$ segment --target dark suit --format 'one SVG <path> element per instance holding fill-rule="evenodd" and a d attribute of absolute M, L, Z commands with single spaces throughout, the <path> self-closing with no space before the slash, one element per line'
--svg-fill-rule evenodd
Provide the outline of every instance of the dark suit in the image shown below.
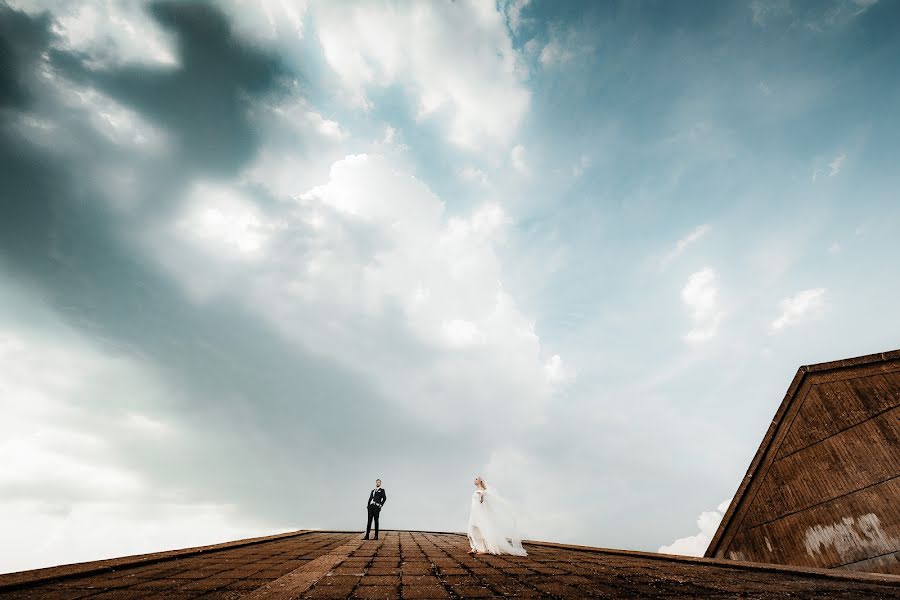
<path fill-rule="evenodd" d="M 365 539 L 368 539 L 373 521 L 374 518 L 375 534 L 374 538 L 378 540 L 379 526 L 379 517 L 380 511 L 386 500 L 386 494 L 383 488 L 376 488 L 371 491 L 367 505 L 368 519 Z"/>

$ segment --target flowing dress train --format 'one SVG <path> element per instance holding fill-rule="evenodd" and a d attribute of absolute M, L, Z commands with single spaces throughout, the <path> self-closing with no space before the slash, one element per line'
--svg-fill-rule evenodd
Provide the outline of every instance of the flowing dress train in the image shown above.
<path fill-rule="evenodd" d="M 467 533 L 471 548 L 479 553 L 504 554 L 523 556 L 528 555 L 521 543 L 521 536 L 517 529 L 516 518 L 510 505 L 500 496 L 489 488 L 484 490 L 477 490 L 473 493 Z"/>

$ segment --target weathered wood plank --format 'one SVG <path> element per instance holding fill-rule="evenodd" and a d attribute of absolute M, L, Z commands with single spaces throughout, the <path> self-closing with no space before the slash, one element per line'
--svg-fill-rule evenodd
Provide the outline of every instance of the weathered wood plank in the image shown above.
<path fill-rule="evenodd" d="M 735 558 L 792 565 L 874 571 L 900 574 L 896 555 L 900 550 L 900 389 L 900 350 L 799 368 L 748 471 L 707 552 L 708 557 Z"/>
<path fill-rule="evenodd" d="M 847 380 L 816 384 L 812 387 L 790 429 L 779 449 L 776 458 L 781 458 L 864 421 L 886 410 L 900 405 L 900 376 L 895 373 L 884 375 L 858 376 Z"/>
<path fill-rule="evenodd" d="M 743 527 L 750 527 L 779 518 L 785 515 L 892 478 L 900 474 L 900 406 L 773 463 L 745 518 Z"/>
<path fill-rule="evenodd" d="M 846 570 L 864 572 L 874 572 L 900 574 L 900 551 L 896 551 L 888 554 L 855 562 L 842 566 L 842 569 Z"/>
<path fill-rule="evenodd" d="M 795 514 L 756 527 L 743 530 L 735 536 L 726 556 L 731 559 L 815 567 L 837 568 L 894 552 L 900 552 L 900 503 L 895 502 L 900 496 L 900 477 Z M 885 566 L 895 570 L 879 571 L 900 574 L 900 570 L 888 562 Z"/>

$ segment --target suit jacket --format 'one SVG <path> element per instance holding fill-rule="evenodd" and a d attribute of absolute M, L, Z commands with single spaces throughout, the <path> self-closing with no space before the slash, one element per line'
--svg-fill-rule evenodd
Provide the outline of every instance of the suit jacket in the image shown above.
<path fill-rule="evenodd" d="M 374 499 L 375 506 L 379 509 L 383 506 L 386 501 L 386 494 L 384 488 L 376 488 L 378 489 L 373 489 L 370 493 L 369 499 L 367 504 L 367 508 L 371 505 Z"/>

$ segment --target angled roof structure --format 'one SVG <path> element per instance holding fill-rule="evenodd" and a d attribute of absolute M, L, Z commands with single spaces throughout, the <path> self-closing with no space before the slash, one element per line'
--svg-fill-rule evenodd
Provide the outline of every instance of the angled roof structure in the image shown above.
<path fill-rule="evenodd" d="M 706 556 L 769 563 L 900 574 L 900 350 L 799 368 L 735 496 L 706 552 Z"/>
<path fill-rule="evenodd" d="M 0 600 L 35 598 L 55 600 L 164 598 L 209 600 L 325 598 L 336 599 L 444 599 L 521 597 L 540 598 L 639 598 L 663 596 L 670 598 L 719 598 L 733 596 L 764 598 L 887 598 L 900 597 L 900 577 L 816 569 L 804 569 L 703 558 L 693 558 L 526 541 L 527 557 L 467 555 L 468 543 L 463 534 L 387 530 L 379 541 L 363 541 L 359 532 L 303 531 L 212 546 L 0 575 Z"/>

